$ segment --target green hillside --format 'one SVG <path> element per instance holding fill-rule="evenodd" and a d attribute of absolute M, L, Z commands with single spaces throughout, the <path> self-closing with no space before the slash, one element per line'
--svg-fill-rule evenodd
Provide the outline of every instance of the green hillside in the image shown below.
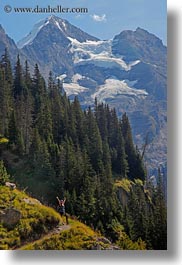
<path fill-rule="evenodd" d="M 77 220 L 69 219 L 69 224 L 65 226 L 64 221 L 54 209 L 43 205 L 37 200 L 29 196 L 25 193 L 16 189 L 12 190 L 10 187 L 0 186 L 0 249 L 3 250 L 17 249 L 24 250 L 118 250 L 123 248 L 119 246 L 120 242 L 118 240 L 118 247 L 115 243 L 114 246 L 107 238 L 103 237 L 100 233 L 95 231 Z M 141 241 L 134 243 L 126 237 L 125 233 L 123 233 L 125 244 L 130 244 L 130 248 L 139 249 L 145 249 L 145 243 Z"/>
<path fill-rule="evenodd" d="M 19 55 L 13 73 L 7 50 L 0 61 L 0 170 L 1 200 L 0 204 L 2 233 L 0 237 L 2 248 L 16 248 L 35 241 L 41 239 L 43 235 L 55 236 L 52 243 L 42 241 L 37 244 L 58 247 L 53 243 L 59 241 L 58 248 L 67 248 L 63 243 L 62 236 L 71 233 L 69 241 L 76 236 L 73 231 L 61 231 L 61 236 L 51 232 L 61 221 L 59 215 L 51 209 L 43 207 L 39 202 L 32 199 L 26 199 L 26 195 L 20 192 L 3 187 L 9 179 L 17 184 L 18 188 L 26 191 L 44 204 L 57 207 L 56 197 L 66 198 L 66 210 L 70 216 L 74 216 L 83 223 L 91 227 L 119 246 L 123 249 L 167 249 L 167 216 L 163 190 L 162 176 L 159 169 L 158 176 L 158 182 L 154 185 L 147 176 L 147 172 L 143 158 L 144 152 L 134 145 L 130 122 L 125 112 L 121 119 L 117 116 L 116 110 L 111 108 L 106 104 L 95 101 L 95 105 L 84 110 L 80 106 L 79 98 L 70 99 L 66 96 L 61 81 L 54 78 L 50 72 L 47 84 L 36 65 L 32 76 L 30 73 L 28 63 L 22 66 Z M 81 242 L 78 248 L 86 247 Z M 80 233 L 86 235 L 82 228 Z M 13 219 L 12 223 L 7 221 L 10 215 L 9 221 Z M 77 234 L 81 229 L 76 229 Z"/>
<path fill-rule="evenodd" d="M 58 225 L 62 223 L 62 221 L 58 213 L 51 208 L 47 207 L 43 205 L 37 200 L 30 197 L 25 193 L 18 190 L 13 190 L 9 188 L 4 186 L 0 186 L 0 222 L 1 220 L 0 229 L 0 249 L 12 249 L 17 248 L 24 244 L 28 241 L 32 241 L 38 238 L 47 233 L 52 229 Z"/>

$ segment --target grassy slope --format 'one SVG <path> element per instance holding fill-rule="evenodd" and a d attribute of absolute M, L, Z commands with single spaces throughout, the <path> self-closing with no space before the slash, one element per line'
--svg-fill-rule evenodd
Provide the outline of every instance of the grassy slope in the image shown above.
<path fill-rule="evenodd" d="M 146 246 L 143 241 L 132 242 L 128 237 L 125 232 L 120 231 L 120 236 L 117 243 L 118 247 L 112 245 L 109 240 L 103 237 L 98 233 L 92 230 L 91 228 L 76 220 L 69 219 L 69 226 L 63 225 L 63 221 L 59 214 L 53 209 L 40 204 L 40 202 L 30 197 L 25 193 L 18 190 L 12 190 L 8 187 L 0 186 L 0 214 L 3 210 L 11 208 L 18 210 L 21 214 L 21 218 L 17 224 L 11 227 L 7 227 L 7 224 L 0 223 L 0 249 L 10 249 L 33 250 L 95 250 L 118 249 L 131 249 L 144 250 Z M 116 184 L 119 186 L 124 186 L 126 190 L 131 183 L 124 181 Z"/>
<path fill-rule="evenodd" d="M 32 241 L 40 237 L 44 234 L 48 233 L 48 231 L 62 222 L 60 215 L 55 211 L 51 208 L 42 205 L 36 200 L 30 197 L 26 194 L 18 190 L 12 190 L 8 187 L 0 186 L 0 211 L 9 208 L 13 208 L 21 212 L 21 218 L 19 222 L 13 227 L 9 227 L 1 222 L 0 225 L 0 249 L 13 249 L 19 247 L 27 242 Z"/>
<path fill-rule="evenodd" d="M 77 221 L 72 221 L 71 224 L 71 228 L 68 230 L 62 231 L 62 232 L 58 234 L 54 234 L 50 236 L 46 236 L 42 239 L 36 241 L 21 248 L 23 250 L 77 250 L 83 250 L 104 249 L 109 249 L 111 245 L 107 242 L 90 228 L 82 223 L 81 223 Z"/>
<path fill-rule="evenodd" d="M 110 243 L 104 238 L 87 226 L 77 221 L 69 219 L 70 225 L 66 230 L 54 233 L 57 227 L 63 228 L 63 221 L 58 213 L 51 208 L 42 205 L 36 200 L 30 197 L 25 193 L 18 190 L 12 190 L 8 187 L 0 186 L 0 211 L 9 208 L 13 208 L 21 212 L 21 220 L 13 227 L 7 227 L 7 224 L 0 223 L 0 249 L 9 249 L 36 250 L 41 249 L 59 250 L 74 249 L 72 250 L 95 249 L 107 249 L 111 247 Z"/>

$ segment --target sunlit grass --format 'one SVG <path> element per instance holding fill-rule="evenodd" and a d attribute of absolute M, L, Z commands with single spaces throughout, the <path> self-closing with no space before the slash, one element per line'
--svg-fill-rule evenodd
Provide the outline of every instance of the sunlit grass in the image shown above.
<path fill-rule="evenodd" d="M 4 209 L 11 208 L 18 210 L 21 214 L 21 218 L 19 222 L 15 226 L 11 227 L 1 222 L 0 227 L 0 249 L 13 249 L 19 247 L 26 242 L 32 241 L 36 238 L 40 237 L 56 226 L 60 223 L 62 223 L 62 220 L 59 214 L 53 209 L 42 205 L 36 200 L 30 197 L 26 194 L 17 190 L 12 190 L 8 187 L 0 186 L 0 211 L 3 211 Z"/>
<path fill-rule="evenodd" d="M 78 221 L 72 220 L 70 220 L 70 229 L 63 231 L 58 234 L 49 236 L 50 237 L 45 237 L 33 243 L 31 243 L 21 248 L 23 250 L 89 250 L 94 249 L 95 246 L 99 244 L 101 249 L 106 249 L 109 245 L 101 241 L 103 240 L 97 241 L 99 234 L 94 231 L 89 227 Z"/>

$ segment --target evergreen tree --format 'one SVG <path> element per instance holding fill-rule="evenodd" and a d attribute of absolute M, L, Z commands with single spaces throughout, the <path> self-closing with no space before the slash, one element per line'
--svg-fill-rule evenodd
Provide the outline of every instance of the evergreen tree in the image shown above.
<path fill-rule="evenodd" d="M 34 73 L 32 83 L 32 94 L 34 101 L 34 116 L 36 119 L 37 114 L 40 112 L 41 104 L 45 95 L 46 95 L 46 89 L 45 82 L 43 78 L 40 73 L 38 65 L 36 64 L 34 69 Z"/>
<path fill-rule="evenodd" d="M 107 123 L 106 108 L 103 103 L 101 104 L 97 104 L 97 102 L 95 99 L 95 113 L 96 119 L 98 126 L 99 130 L 102 140 L 108 140 L 108 134 L 107 127 L 108 129 Z"/>
<path fill-rule="evenodd" d="M 98 127 L 95 119 L 93 114 L 91 110 L 91 108 L 89 108 L 87 113 L 86 116 L 87 127 L 88 143 L 88 154 L 90 158 L 92 165 L 95 171 L 99 173 L 102 172 L 103 172 L 103 168 L 102 157 L 103 153 L 102 146 L 102 142 Z"/>
<path fill-rule="evenodd" d="M 31 177 L 33 181 L 34 182 L 30 184 L 33 188 L 36 195 L 40 199 L 44 198 L 45 199 L 51 198 L 49 199 L 51 199 L 56 196 L 56 185 L 55 172 L 51 164 L 50 159 L 51 161 L 50 156 L 46 142 L 42 140 L 37 129 L 35 129 L 33 133 L 33 137 L 31 146 L 30 147 L 30 153 L 26 161 L 29 166 L 29 170 L 28 173 Z"/>
<path fill-rule="evenodd" d="M 131 237 L 131 239 L 135 241 L 140 238 L 141 238 L 145 241 L 147 236 L 148 222 L 147 224 L 148 214 L 148 208 L 147 203 L 145 198 L 145 194 L 143 190 L 142 191 L 142 186 L 138 185 L 136 185 L 136 186 L 131 192 L 131 194 L 128 205 L 128 215 L 127 220 L 128 218 L 129 233 Z"/>
<path fill-rule="evenodd" d="M 6 104 L 6 97 L 7 99 L 6 95 L 5 82 L 5 78 L 3 70 L 0 67 L 0 134 L 4 134 L 6 129 L 7 114 L 6 107 L 7 107 Z"/>
<path fill-rule="evenodd" d="M 2 160 L 0 160 L 0 185 L 4 185 L 8 180 L 9 182 L 9 176 L 4 165 L 4 164 Z"/>
<path fill-rule="evenodd" d="M 50 111 L 52 122 L 52 128 L 53 138 L 54 140 L 58 145 L 61 144 L 61 143 L 63 139 L 63 126 L 64 108 L 63 101 L 59 86 L 60 85 L 56 85 L 53 79 L 52 74 L 51 72 L 50 74 L 48 84 L 48 89 L 50 104 Z"/>
<path fill-rule="evenodd" d="M 3 55 L 2 54 L 2 58 L 0 64 L 0 66 L 3 70 L 4 68 L 5 74 L 5 78 L 10 87 L 10 89 L 12 90 L 13 81 L 13 77 L 12 72 L 11 63 L 9 57 L 8 50 L 9 49 L 5 48 L 5 51 Z M 12 94 L 11 95 L 12 91 L 11 91 L 10 92 L 10 97 Z"/>
<path fill-rule="evenodd" d="M 31 92 L 32 86 L 32 79 L 30 73 L 28 62 L 26 59 L 25 63 L 24 76 L 25 83 L 27 88 L 29 92 Z"/>
<path fill-rule="evenodd" d="M 12 144 L 13 146 L 17 146 L 19 142 L 18 138 L 19 136 L 19 132 L 16 121 L 15 113 L 16 112 L 12 111 L 9 121 L 8 132 L 8 137 L 10 145 Z"/>
<path fill-rule="evenodd" d="M 79 203 L 80 205 L 79 210 L 80 208 L 82 212 L 78 211 L 79 214 L 82 218 L 87 224 L 92 225 L 94 224 L 95 216 L 95 210 L 97 206 L 96 204 L 95 191 L 95 187 L 96 179 L 88 158 L 88 157 L 85 151 L 83 154 L 83 164 L 81 165 L 83 169 L 83 173 L 79 175 L 83 178 L 82 179 L 80 183 L 82 183 L 82 186 L 80 190 L 80 196 L 78 199 L 78 202 L 81 198 L 81 200 Z M 82 200 L 84 203 L 82 206 Z M 83 211 L 84 208 L 85 209 L 84 212 Z M 79 192 L 79 191 L 77 192 L 78 194 Z"/>
<path fill-rule="evenodd" d="M 22 95 L 24 91 L 24 90 L 23 73 L 19 55 L 18 54 L 17 61 L 15 66 L 15 70 L 14 85 L 13 90 L 14 98 L 16 99 Z"/>
<path fill-rule="evenodd" d="M 79 101 L 77 97 L 76 96 L 72 104 L 72 110 L 75 115 L 75 121 L 74 125 L 75 127 L 75 131 L 77 143 L 77 145 L 78 143 L 83 150 L 86 144 L 87 144 L 86 133 L 84 129 L 84 115 L 80 105 Z"/>
<path fill-rule="evenodd" d="M 128 166 L 128 175 L 129 179 L 133 180 L 138 178 L 145 181 L 146 173 L 144 169 L 143 162 L 139 153 L 138 149 L 136 150 L 133 143 L 131 128 L 128 117 L 127 116 L 125 112 L 122 117 L 122 121 L 121 125 L 122 133 L 124 138 L 125 146 L 125 151 L 127 156 Z"/>
<path fill-rule="evenodd" d="M 162 250 L 166 250 L 167 248 L 167 214 L 166 203 L 164 197 L 163 189 L 162 184 L 162 177 L 159 168 L 158 175 L 158 181 L 156 191 L 154 195 L 154 233 L 155 237 L 153 243 L 154 250 L 155 249 Z"/>
<path fill-rule="evenodd" d="M 2 59 L 0 62 L 0 133 L 4 135 L 5 134 L 6 136 L 8 129 L 8 125 L 12 107 L 13 103 L 12 96 L 12 76 L 11 65 L 8 54 L 7 49 L 5 49 L 5 53 L 2 57 Z"/>

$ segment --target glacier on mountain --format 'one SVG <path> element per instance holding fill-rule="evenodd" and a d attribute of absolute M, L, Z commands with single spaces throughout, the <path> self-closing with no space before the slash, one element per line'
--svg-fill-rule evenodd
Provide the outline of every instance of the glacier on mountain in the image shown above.
<path fill-rule="evenodd" d="M 64 90 L 72 101 L 75 95 L 79 97 L 80 102 L 83 107 L 93 106 L 95 97 L 99 101 L 103 101 L 107 104 L 116 109 L 119 117 L 126 111 L 130 119 L 135 142 L 140 148 L 146 140 L 146 134 L 150 136 L 147 154 L 147 159 L 151 169 L 158 168 L 158 164 L 162 162 L 166 163 L 166 75 L 166 58 L 167 50 L 160 39 L 145 30 L 139 28 L 134 31 L 130 30 L 123 31 L 109 40 L 100 40 L 96 37 L 92 36 L 59 17 L 52 16 L 39 22 L 34 28 L 30 34 L 19 43 L 19 47 L 23 47 L 21 50 L 22 54 L 27 56 L 31 64 L 31 70 L 35 69 L 33 64 L 38 63 L 41 72 L 46 78 L 51 70 L 53 75 L 60 79 Z M 156 171 L 151 173 L 156 175 Z"/>
<path fill-rule="evenodd" d="M 71 46 L 70 51 L 72 52 L 73 56 L 74 63 L 78 65 L 91 64 L 92 64 L 99 67 L 108 68 L 120 67 L 121 69 L 127 71 L 131 70 L 132 66 L 136 65 L 136 64 L 140 63 L 140 60 L 133 61 L 127 64 L 122 58 L 122 56 L 117 57 L 112 55 L 112 40 L 100 41 L 90 41 L 82 42 L 82 43 L 75 39 L 69 37 L 68 39 L 71 41 Z"/>
<path fill-rule="evenodd" d="M 65 74 L 61 75 L 58 77 L 56 78 L 59 79 L 63 84 L 63 86 L 64 90 L 68 96 L 75 95 L 80 95 L 78 94 L 88 90 L 88 88 L 80 85 L 79 82 L 79 80 L 83 80 L 85 77 L 77 73 L 78 74 L 73 75 L 71 80 L 72 81 L 68 83 L 63 81 L 66 79 L 67 75 Z"/>
<path fill-rule="evenodd" d="M 91 96 L 94 100 L 96 97 L 98 101 L 102 102 L 106 101 L 104 100 L 110 98 L 115 98 L 116 96 L 123 95 L 132 96 L 137 97 L 144 98 L 149 94 L 144 90 L 140 89 L 136 89 L 132 86 L 137 83 L 137 80 L 130 82 L 132 81 L 126 80 L 120 80 L 122 81 L 115 79 L 106 79 L 104 84 L 98 87 L 97 91 Z"/>

